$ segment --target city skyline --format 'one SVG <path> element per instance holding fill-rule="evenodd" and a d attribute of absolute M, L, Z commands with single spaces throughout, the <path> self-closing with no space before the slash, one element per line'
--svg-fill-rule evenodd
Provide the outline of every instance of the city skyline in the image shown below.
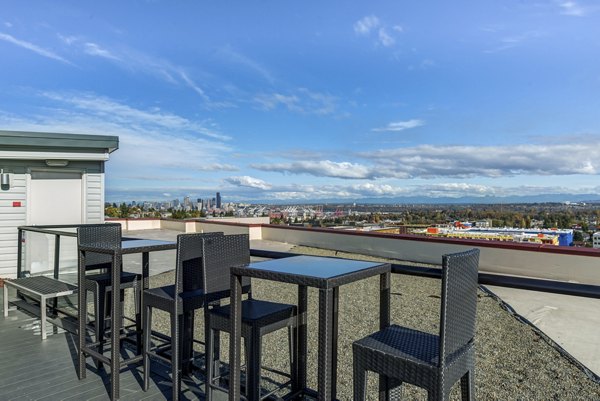
<path fill-rule="evenodd" d="M 231 201 L 305 202 L 378 200 L 391 203 L 400 199 L 496 199 L 547 195 L 561 200 L 600 195 L 600 114 L 600 61 L 599 54 L 600 7 L 593 1 L 505 2 L 378 2 L 373 4 L 330 2 L 235 4 L 172 3 L 161 1 L 86 3 L 71 1 L 58 3 L 5 1 L 0 17 L 0 50 L 5 61 L 0 69 L 0 129 L 120 136 L 120 147 L 106 164 L 106 201 L 163 200 L 220 192 Z"/>

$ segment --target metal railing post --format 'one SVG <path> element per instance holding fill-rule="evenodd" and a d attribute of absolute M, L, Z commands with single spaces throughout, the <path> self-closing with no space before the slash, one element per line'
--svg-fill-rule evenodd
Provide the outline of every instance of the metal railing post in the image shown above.
<path fill-rule="evenodd" d="M 60 234 L 55 234 L 55 238 L 54 261 L 54 279 L 58 280 L 59 278 L 60 252 Z M 53 302 L 53 311 L 55 314 L 58 306 L 58 297 L 54 297 Z"/>
<path fill-rule="evenodd" d="M 57 279 L 59 278 L 60 252 L 60 234 L 55 234 L 55 240 L 54 261 L 54 278 Z"/>

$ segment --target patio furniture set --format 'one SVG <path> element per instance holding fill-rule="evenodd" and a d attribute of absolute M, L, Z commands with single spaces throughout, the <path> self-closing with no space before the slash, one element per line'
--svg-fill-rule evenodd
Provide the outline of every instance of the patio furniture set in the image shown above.
<path fill-rule="evenodd" d="M 83 225 L 77 229 L 78 249 L 78 281 L 76 286 L 43 276 L 21 278 L 5 282 L 4 295 L 4 316 L 8 313 L 8 285 L 40 300 L 43 340 L 45 336 L 46 299 L 78 293 L 78 305 L 87 305 L 87 292 L 93 293 L 95 318 L 93 339 L 88 337 L 88 312 L 86 307 L 78 308 L 78 372 L 80 380 L 86 376 L 86 358 L 91 357 L 98 366 L 109 365 L 111 376 L 111 400 L 119 399 L 119 371 L 125 366 L 142 362 L 144 391 L 148 389 L 151 358 L 171 365 L 172 399 L 179 400 L 182 374 L 188 374 L 192 368 L 194 311 L 203 309 L 205 324 L 205 397 L 210 401 L 215 391 L 226 391 L 230 401 L 266 399 L 275 393 L 263 394 L 261 383 L 262 336 L 285 327 L 288 332 L 289 380 L 281 385 L 291 388 L 285 399 L 296 399 L 306 395 L 322 400 L 336 400 L 339 291 L 341 286 L 370 277 L 380 276 L 379 331 L 355 342 L 353 346 L 354 370 L 354 400 L 366 400 L 366 371 L 380 375 L 380 400 L 401 394 L 403 382 L 427 388 L 430 400 L 446 400 L 454 383 L 460 380 L 462 399 L 474 399 L 474 336 L 477 297 L 478 249 L 445 255 L 442 262 L 442 292 L 439 336 L 390 324 L 390 264 L 321 257 L 300 256 L 250 263 L 249 237 L 245 234 L 227 235 L 220 233 L 179 234 L 176 241 L 138 240 L 122 241 L 120 224 Z M 318 389 L 307 389 L 307 311 L 309 286 L 318 290 Z M 175 279 L 172 285 L 149 289 L 149 252 L 176 249 Z M 252 295 L 251 278 L 295 284 L 297 288 L 297 305 L 255 299 Z M 127 336 L 123 315 L 123 290 L 133 288 L 135 303 L 135 331 L 136 355 L 125 359 L 121 353 L 121 343 Z M 152 341 L 152 316 L 155 309 L 168 312 L 172 329 L 164 345 Z M 226 388 L 221 380 L 220 331 L 229 333 L 229 375 Z M 122 271 L 122 255 L 142 253 L 142 275 Z M 241 380 L 241 341 L 244 337 L 245 384 Z M 229 304 L 220 305 L 228 298 Z"/>

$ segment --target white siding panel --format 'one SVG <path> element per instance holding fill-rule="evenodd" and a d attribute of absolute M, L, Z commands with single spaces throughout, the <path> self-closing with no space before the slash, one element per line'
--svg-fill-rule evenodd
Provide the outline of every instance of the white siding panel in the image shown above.
<path fill-rule="evenodd" d="M 86 191 L 87 196 L 86 203 L 86 215 L 85 217 L 86 223 L 102 223 L 104 220 L 104 174 L 87 174 L 86 179 L 87 186 Z"/>
<path fill-rule="evenodd" d="M 25 174 L 10 174 L 10 190 L 0 190 L 0 277 L 16 277 L 17 246 L 17 227 L 26 224 L 26 178 Z M 21 202 L 21 207 L 13 207 L 13 202 Z"/>

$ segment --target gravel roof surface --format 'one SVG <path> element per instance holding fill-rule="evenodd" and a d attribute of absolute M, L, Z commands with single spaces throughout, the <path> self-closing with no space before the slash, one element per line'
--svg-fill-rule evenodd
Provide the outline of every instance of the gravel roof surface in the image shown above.
<path fill-rule="evenodd" d="M 483 400 L 600 400 L 600 383 L 590 379 L 580 367 L 573 363 L 534 329 L 504 309 L 499 301 L 480 289 L 478 301 L 476 340 L 476 398 Z M 374 277 L 341 287 L 339 304 L 338 385 L 338 399 L 352 401 L 352 342 L 378 330 L 378 295 L 379 277 Z M 440 293 L 440 280 L 395 274 L 392 277 L 391 319 L 393 323 L 437 334 L 439 323 Z M 316 389 L 317 380 L 316 363 L 317 359 L 318 295 L 316 290 L 309 288 L 308 321 L 308 386 Z M 263 338 L 263 365 L 288 372 L 287 343 L 287 330 L 280 330 Z M 296 286 L 261 280 L 253 280 L 253 294 L 255 298 L 295 304 L 297 300 Z M 290 251 L 298 253 L 382 261 L 387 259 L 298 246 Z M 169 326 L 167 315 L 157 311 L 153 313 L 153 329 L 168 334 Z M 173 271 L 150 277 L 151 288 L 173 283 L 174 277 Z M 407 399 L 426 399 L 426 391 L 406 384 L 404 394 Z M 203 311 L 197 311 L 195 339 L 203 339 Z M 369 377 L 368 399 L 376 399 L 377 377 L 373 373 Z M 222 360 L 228 360 L 228 335 L 222 334 Z M 453 389 L 451 400 L 460 399 L 460 390 L 457 384 Z M 283 380 L 279 377 L 273 376 L 275 380 Z"/>

